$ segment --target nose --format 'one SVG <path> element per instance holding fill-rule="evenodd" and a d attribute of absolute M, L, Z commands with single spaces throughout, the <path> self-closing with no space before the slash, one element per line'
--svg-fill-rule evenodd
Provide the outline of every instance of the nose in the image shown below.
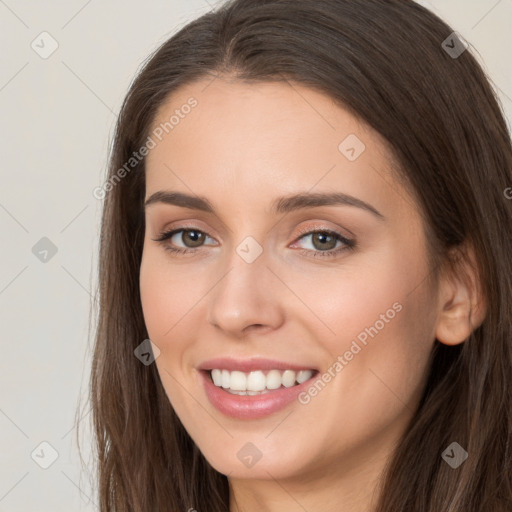
<path fill-rule="evenodd" d="M 256 260 L 248 263 L 233 250 L 233 256 L 228 260 L 225 272 L 209 294 L 208 320 L 210 324 L 221 330 L 230 337 L 243 337 L 253 330 L 264 331 L 278 329 L 283 322 L 285 316 L 283 300 L 284 285 L 268 267 L 268 262 L 264 252 Z"/>

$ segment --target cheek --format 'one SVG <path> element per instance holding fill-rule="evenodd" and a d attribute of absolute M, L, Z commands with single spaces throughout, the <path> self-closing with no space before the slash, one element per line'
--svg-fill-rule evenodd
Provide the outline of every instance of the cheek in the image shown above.
<path fill-rule="evenodd" d="M 371 314 L 365 315 L 366 325 L 361 325 L 355 339 L 362 334 L 367 344 L 361 344 L 361 352 L 354 357 L 352 366 L 347 366 L 345 377 L 348 385 L 360 402 L 354 401 L 348 406 L 356 410 L 364 403 L 367 408 L 360 411 L 361 416 L 367 417 L 368 422 L 389 419 L 404 414 L 412 413 L 423 392 L 428 374 L 428 364 L 434 341 L 434 333 L 433 326 L 435 318 L 430 291 L 425 285 L 415 289 L 408 283 L 402 283 L 397 286 L 395 280 L 395 286 L 386 294 L 383 290 L 380 296 L 380 307 L 377 306 L 378 298 L 372 303 Z M 387 309 L 390 305 L 392 310 Z"/>
<path fill-rule="evenodd" d="M 187 337 L 187 314 L 198 300 L 198 291 L 193 282 L 177 268 L 169 264 L 165 254 L 160 254 L 159 249 L 145 249 L 141 263 L 139 279 L 141 304 L 145 323 L 149 338 L 160 349 L 160 354 L 155 363 L 161 379 L 163 387 L 171 404 L 180 417 L 186 417 L 192 413 L 188 410 L 190 402 L 179 384 L 185 381 L 180 365 L 187 348 L 189 341 Z"/>
<path fill-rule="evenodd" d="M 376 439 L 381 435 L 397 434 L 413 411 L 424 389 L 428 360 L 433 341 L 432 333 L 429 323 L 433 318 L 427 314 L 429 295 L 428 290 L 419 288 L 411 294 L 411 287 L 405 282 L 398 284 L 396 275 L 384 273 L 374 279 L 359 274 L 359 279 L 345 280 L 346 290 L 340 294 L 339 286 L 329 300 L 315 302 L 317 310 L 324 313 L 322 318 L 336 334 L 317 339 L 331 356 L 325 364 L 321 378 L 326 384 L 318 384 L 316 390 L 310 389 L 309 405 L 311 413 L 303 416 L 304 430 L 322 432 L 322 438 L 329 438 L 331 453 L 339 453 L 350 447 L 377 453 Z M 323 426 L 318 425 L 318 416 L 323 418 Z"/>
<path fill-rule="evenodd" d="M 205 284 L 203 280 L 184 266 L 178 266 L 170 264 L 166 254 L 162 249 L 145 248 L 141 262 L 139 279 L 141 303 L 145 322 L 149 335 L 154 337 L 154 341 L 158 344 L 158 340 L 171 337 L 177 326 L 187 318 L 185 316 L 204 293 Z"/>
<path fill-rule="evenodd" d="M 416 263 L 412 261 L 402 261 L 394 254 L 390 252 L 368 257 L 350 260 L 340 263 L 339 268 L 331 268 L 310 275 L 287 272 L 283 280 L 293 283 L 294 292 L 302 301 L 299 307 L 309 306 L 313 314 L 304 316 L 309 322 L 308 329 L 315 329 L 319 342 L 328 343 L 335 353 L 344 348 L 344 344 L 348 343 L 346 350 L 350 345 L 350 341 L 360 335 L 359 339 L 364 343 L 365 335 L 369 337 L 368 331 L 373 325 L 380 333 L 389 330 L 389 326 L 410 313 L 403 314 L 404 302 L 408 303 L 407 311 L 414 303 L 415 295 L 410 293 L 421 272 Z M 327 328 L 329 332 L 326 336 L 323 327 Z M 296 317 L 300 318 L 297 310 Z"/>
<path fill-rule="evenodd" d="M 372 413 L 373 404 L 378 408 L 391 406 L 395 409 L 415 398 L 416 391 L 422 386 L 429 355 L 433 345 L 435 317 L 433 295 L 425 278 L 428 274 L 426 264 L 421 257 L 415 258 L 410 249 L 406 260 L 402 255 L 408 252 L 389 251 L 374 258 L 366 258 L 363 265 L 348 266 L 333 279 L 319 279 L 316 287 L 302 280 L 299 292 L 308 304 L 313 304 L 315 312 L 322 321 L 312 320 L 307 328 L 316 332 L 318 340 L 330 355 L 330 361 L 326 361 L 326 369 L 340 376 L 333 379 L 340 398 L 353 411 L 358 410 L 363 415 Z M 324 329 L 323 325 L 328 326 L 329 332 Z"/>
<path fill-rule="evenodd" d="M 173 303 L 176 301 L 174 293 L 170 293 L 169 287 L 165 273 L 162 273 L 163 269 L 152 255 L 145 250 L 143 254 L 140 270 L 139 283 L 140 281 L 140 295 L 144 319 L 150 338 L 158 344 L 157 340 L 164 331 L 164 326 L 168 317 L 169 311 L 172 311 Z"/>

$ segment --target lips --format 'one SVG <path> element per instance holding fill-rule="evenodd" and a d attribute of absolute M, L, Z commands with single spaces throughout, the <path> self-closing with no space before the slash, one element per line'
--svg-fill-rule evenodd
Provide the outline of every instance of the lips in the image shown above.
<path fill-rule="evenodd" d="M 231 394 L 225 390 L 216 386 L 211 380 L 206 371 L 201 371 L 200 373 L 204 391 L 209 401 L 219 412 L 226 416 L 241 420 L 254 420 L 266 417 L 283 409 L 294 404 L 295 407 L 303 407 L 297 397 L 311 385 L 311 379 L 301 384 L 288 388 L 283 387 L 266 393 L 252 396 Z"/>
<path fill-rule="evenodd" d="M 304 365 L 288 362 L 263 358 L 239 359 L 225 357 L 223 358 L 216 358 L 205 361 L 197 367 L 200 370 L 225 369 L 231 371 L 249 372 L 259 370 L 270 370 L 274 369 L 281 370 L 293 370 L 297 371 L 304 370 L 312 370 L 319 371 L 316 367 L 309 365 Z"/>
<path fill-rule="evenodd" d="M 243 360 L 230 358 L 217 358 L 202 362 L 197 368 L 201 376 L 204 391 L 211 404 L 221 413 L 230 417 L 243 420 L 252 420 L 265 417 L 285 408 L 295 402 L 299 394 L 309 386 L 318 373 L 317 369 L 311 366 L 288 362 L 261 358 L 256 358 Z M 246 395 L 232 394 L 227 390 L 215 385 L 210 375 L 211 371 L 216 369 L 228 370 L 230 372 L 251 372 L 279 370 L 296 372 L 312 370 L 313 376 L 305 381 L 290 387 L 281 386 L 274 390 L 267 390 L 254 395 Z M 300 405 L 295 403 L 296 408 Z"/>

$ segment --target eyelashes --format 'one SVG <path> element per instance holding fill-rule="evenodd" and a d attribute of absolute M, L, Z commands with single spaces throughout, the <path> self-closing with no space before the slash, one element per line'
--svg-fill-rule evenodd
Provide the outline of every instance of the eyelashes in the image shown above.
<path fill-rule="evenodd" d="M 331 258 L 339 255 L 343 252 L 353 250 L 356 246 L 355 240 L 350 239 L 335 231 L 328 229 L 318 229 L 310 230 L 303 230 L 295 240 L 294 244 L 298 241 L 308 237 L 318 237 L 311 239 L 317 241 L 340 242 L 341 246 L 334 248 L 325 250 L 315 249 L 298 249 L 299 252 L 307 257 L 318 258 Z M 196 247 L 178 247 L 167 242 L 177 234 L 182 233 L 180 242 L 184 243 L 184 235 L 193 233 L 200 236 L 193 237 L 192 243 L 203 242 L 210 237 L 204 232 L 198 229 L 191 227 L 181 227 L 167 231 L 162 232 L 154 241 L 162 244 L 165 250 L 176 256 L 201 252 L 203 249 L 204 245 L 200 245 Z"/>

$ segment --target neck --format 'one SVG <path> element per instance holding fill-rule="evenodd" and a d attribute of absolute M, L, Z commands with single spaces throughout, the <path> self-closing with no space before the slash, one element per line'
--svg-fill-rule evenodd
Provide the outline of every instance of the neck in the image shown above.
<path fill-rule="evenodd" d="M 267 479 L 229 479 L 230 495 L 230 512 L 299 512 L 317 510 L 325 512 L 374 512 L 380 492 L 380 485 L 385 466 L 389 459 L 390 453 L 376 452 L 369 449 L 347 458 L 326 464 L 324 460 L 322 466 L 311 468 L 301 474 L 284 478 L 275 478 L 269 470 Z"/>

